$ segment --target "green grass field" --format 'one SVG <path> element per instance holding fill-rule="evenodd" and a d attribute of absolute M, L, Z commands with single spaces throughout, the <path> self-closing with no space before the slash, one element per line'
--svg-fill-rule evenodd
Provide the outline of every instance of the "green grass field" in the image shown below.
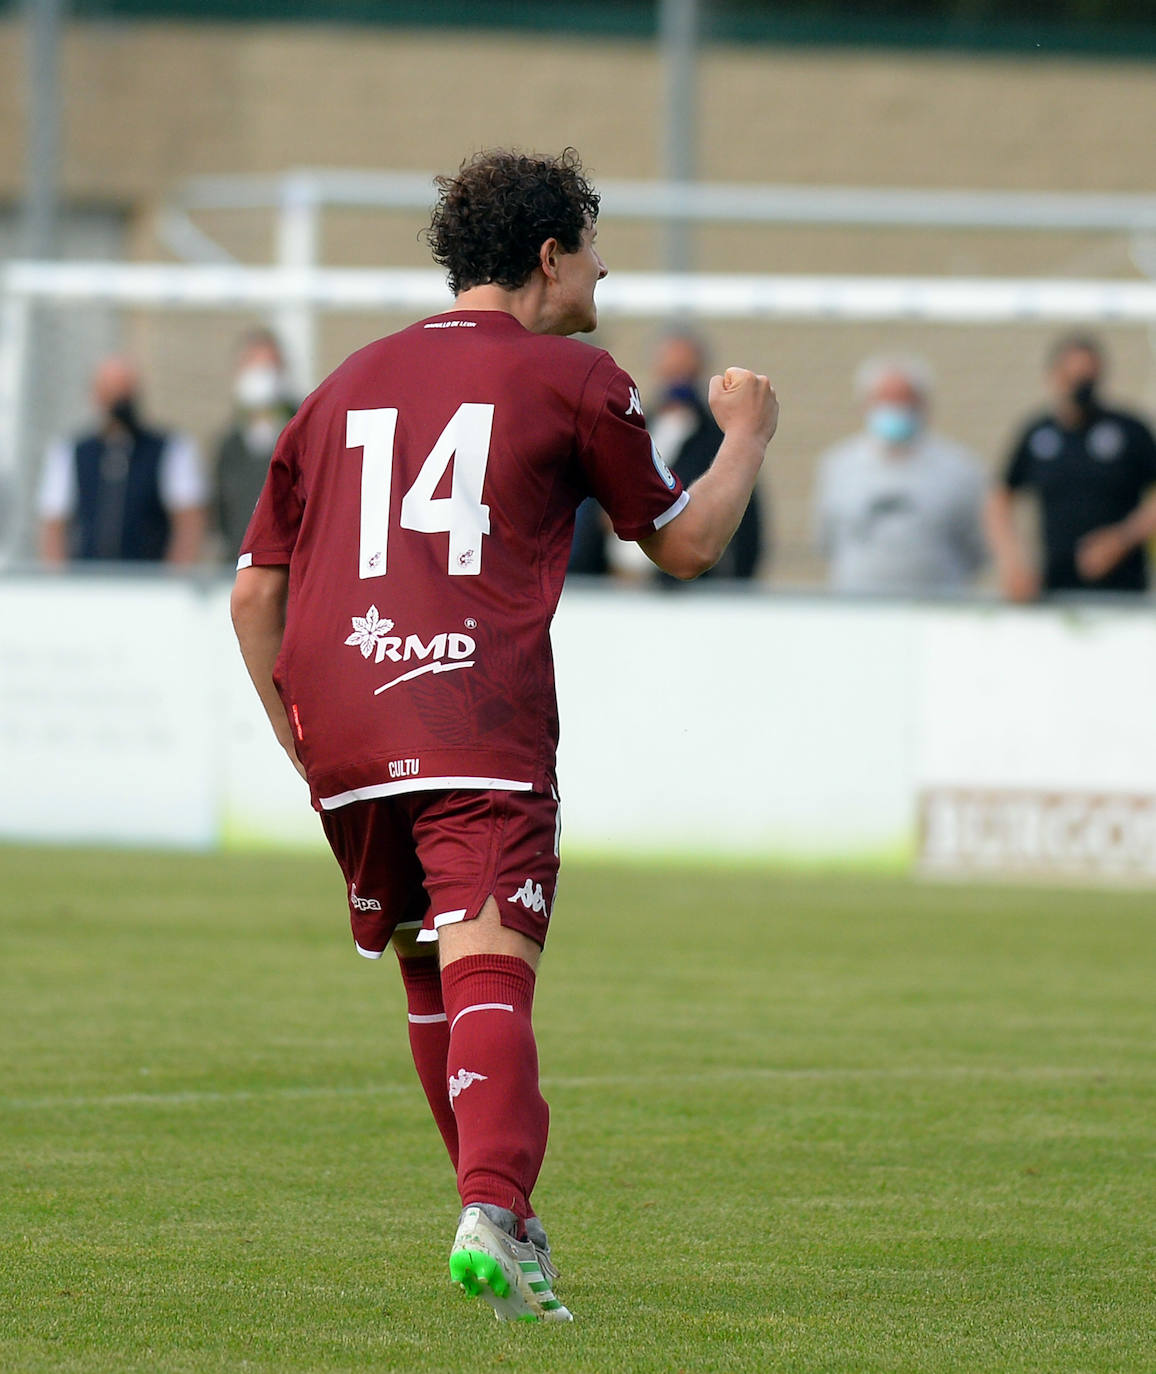
<path fill-rule="evenodd" d="M 1150 1371 L 1156 1368 L 1156 1060 L 1153 1053 L 1156 910 L 1145 895 L 926 885 L 874 878 L 568 867 L 541 979 L 537 1019 L 553 1138 L 535 1201 L 552 1232 L 572 1328 L 505 1327 L 450 1287 L 444 1262 L 458 1210 L 452 1179 L 407 1057 L 403 999 L 391 963 L 371 964 L 352 954 L 336 868 L 320 858 L 202 857 L 0 849 L 0 1246 L 0 1369 L 7 1371 L 487 1371 L 612 1374 L 616 1371 Z"/>

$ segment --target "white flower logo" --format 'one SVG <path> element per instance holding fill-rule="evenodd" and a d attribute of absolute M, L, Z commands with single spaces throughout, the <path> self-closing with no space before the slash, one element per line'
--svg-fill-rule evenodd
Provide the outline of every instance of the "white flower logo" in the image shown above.
<path fill-rule="evenodd" d="M 394 628 L 394 622 L 389 619 L 380 619 L 377 607 L 372 604 L 364 617 L 352 617 L 353 633 L 348 636 L 344 643 L 351 646 L 358 646 L 364 659 L 370 659 L 379 640 L 383 639 Z"/>

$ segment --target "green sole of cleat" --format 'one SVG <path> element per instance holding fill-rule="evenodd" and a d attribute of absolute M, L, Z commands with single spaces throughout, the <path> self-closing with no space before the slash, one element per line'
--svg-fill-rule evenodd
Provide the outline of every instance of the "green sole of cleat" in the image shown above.
<path fill-rule="evenodd" d="M 449 1259 L 450 1277 L 471 1297 L 479 1296 L 484 1286 L 501 1299 L 509 1295 L 509 1284 L 497 1260 L 483 1251 L 471 1249 L 462 1249 L 453 1252 Z"/>

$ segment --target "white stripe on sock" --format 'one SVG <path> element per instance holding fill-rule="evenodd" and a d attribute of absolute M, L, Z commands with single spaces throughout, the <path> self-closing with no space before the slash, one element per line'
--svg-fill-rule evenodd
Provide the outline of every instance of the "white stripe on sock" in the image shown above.
<path fill-rule="evenodd" d="M 422 1015 L 408 1014 L 408 1022 L 415 1024 L 429 1024 L 448 1021 L 447 1015 L 444 1013 Z"/>
<path fill-rule="evenodd" d="M 488 1004 L 475 1004 L 462 1009 L 455 1017 L 450 1026 L 451 1033 L 459 1020 L 468 1013 L 489 1010 L 501 1010 L 513 1013 L 513 1004 L 490 1003 Z"/>

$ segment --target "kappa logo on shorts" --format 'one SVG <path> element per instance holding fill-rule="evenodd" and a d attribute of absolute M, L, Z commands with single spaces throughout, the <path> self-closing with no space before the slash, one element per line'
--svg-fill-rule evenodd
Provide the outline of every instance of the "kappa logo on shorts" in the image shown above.
<path fill-rule="evenodd" d="M 530 912 L 541 913 L 546 910 L 546 904 L 540 883 L 533 883 L 531 879 L 527 878 L 520 889 L 507 900 L 511 903 L 522 903 Z"/>
<path fill-rule="evenodd" d="M 488 1081 L 486 1076 L 462 1069 L 448 1078 L 448 1090 L 451 1103 L 455 1100 L 457 1096 L 475 1082 L 482 1081 Z"/>
<path fill-rule="evenodd" d="M 350 893 L 350 903 L 353 908 L 360 912 L 376 911 L 380 912 L 382 908 L 381 904 L 377 899 L 361 897 L 357 893 L 355 884 L 351 884 Z"/>

